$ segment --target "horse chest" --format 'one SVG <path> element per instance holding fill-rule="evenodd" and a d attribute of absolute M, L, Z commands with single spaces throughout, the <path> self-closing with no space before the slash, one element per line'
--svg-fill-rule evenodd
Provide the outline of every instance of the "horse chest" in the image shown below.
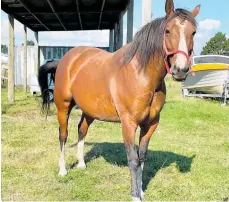
<path fill-rule="evenodd" d="M 134 117 L 137 122 L 142 122 L 150 113 L 151 103 L 153 95 L 153 93 L 151 92 L 150 92 L 137 96 L 131 107 L 131 110 Z"/>

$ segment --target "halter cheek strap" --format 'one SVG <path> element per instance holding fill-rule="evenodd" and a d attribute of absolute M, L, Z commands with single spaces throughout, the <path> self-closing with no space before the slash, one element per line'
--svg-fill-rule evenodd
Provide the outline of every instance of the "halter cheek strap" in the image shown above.
<path fill-rule="evenodd" d="M 187 60 L 187 61 L 189 64 L 191 60 L 191 56 L 190 58 L 187 53 L 181 50 L 169 51 L 168 50 L 165 43 L 165 39 L 163 39 L 163 48 L 165 52 L 166 55 L 164 59 L 166 69 L 169 75 L 170 74 L 171 74 L 170 68 L 168 62 L 168 56 L 176 54 L 181 54 L 185 56 Z M 191 68 L 190 67 L 190 72 L 193 76 L 193 72 Z"/>

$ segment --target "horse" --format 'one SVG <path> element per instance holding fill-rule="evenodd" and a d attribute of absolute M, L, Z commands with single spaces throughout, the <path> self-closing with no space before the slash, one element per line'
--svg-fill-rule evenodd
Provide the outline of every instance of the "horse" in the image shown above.
<path fill-rule="evenodd" d="M 77 146 L 78 168 L 86 168 L 84 160 L 84 142 L 89 127 L 95 119 L 108 122 L 120 122 L 122 127 L 122 134 L 127 156 L 128 167 L 131 174 L 131 195 L 134 200 L 143 200 L 144 194 L 142 190 L 142 174 L 148 146 L 151 137 L 158 125 L 161 111 L 165 102 L 166 96 L 166 88 L 164 79 L 168 72 L 175 81 L 183 81 L 190 72 L 190 59 L 193 51 L 194 41 L 194 36 L 196 32 L 196 22 L 195 18 L 198 14 L 200 10 L 200 5 L 195 7 L 191 12 L 184 9 L 174 9 L 174 5 L 173 0 L 167 0 L 165 3 L 165 17 L 155 19 L 144 26 L 136 34 L 132 42 L 124 46 L 115 52 L 111 53 L 105 51 L 97 48 L 84 46 L 75 47 L 65 54 L 59 62 L 52 62 L 45 64 L 39 68 L 38 78 L 43 101 L 42 106 L 43 110 L 49 111 L 50 103 L 48 89 L 48 73 L 55 80 L 54 97 L 59 125 L 60 156 L 59 161 L 59 175 L 63 176 L 67 174 L 65 162 L 65 146 L 68 135 L 68 121 L 71 110 L 76 104 L 82 111 L 81 119 L 78 125 L 78 144 Z M 135 135 L 137 127 L 140 127 L 139 146 L 135 146 Z"/>

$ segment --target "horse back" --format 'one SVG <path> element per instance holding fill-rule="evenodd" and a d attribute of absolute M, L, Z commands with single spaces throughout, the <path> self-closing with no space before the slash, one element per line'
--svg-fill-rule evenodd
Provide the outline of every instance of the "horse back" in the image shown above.
<path fill-rule="evenodd" d="M 111 121 L 118 121 L 118 116 L 114 105 L 113 105 L 109 87 L 109 82 L 110 80 L 117 70 L 112 66 L 110 62 L 113 54 L 97 48 L 87 47 L 77 47 L 70 50 L 61 60 L 58 66 L 56 73 L 56 83 L 55 92 L 57 94 L 62 94 L 64 100 L 74 99 L 78 106 L 87 114 L 97 119 Z"/>

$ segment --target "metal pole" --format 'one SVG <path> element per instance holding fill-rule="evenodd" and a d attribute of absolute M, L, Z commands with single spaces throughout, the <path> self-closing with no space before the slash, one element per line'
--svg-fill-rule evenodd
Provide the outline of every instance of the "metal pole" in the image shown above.
<path fill-rule="evenodd" d="M 14 101 L 14 17 L 12 15 L 8 15 L 9 25 L 9 37 L 8 60 L 8 103 L 13 103 Z"/>
<path fill-rule="evenodd" d="M 133 12 L 134 4 L 134 0 L 130 0 L 130 1 L 127 13 L 127 44 L 131 42 L 133 39 Z"/>
<path fill-rule="evenodd" d="M 27 88 L 27 28 L 24 24 L 24 48 L 23 46 L 24 50 L 24 73 L 23 71 L 24 75 L 23 73 L 24 77 L 24 93 L 26 96 Z"/>

